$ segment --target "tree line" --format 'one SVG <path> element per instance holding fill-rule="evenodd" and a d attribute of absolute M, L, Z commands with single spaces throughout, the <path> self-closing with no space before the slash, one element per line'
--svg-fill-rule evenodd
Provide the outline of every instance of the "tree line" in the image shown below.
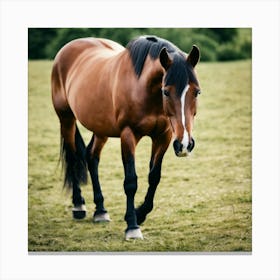
<path fill-rule="evenodd" d="M 250 28 L 28 28 L 28 59 L 53 59 L 60 48 L 66 43 L 74 39 L 84 37 L 99 37 L 111 39 L 125 46 L 129 41 L 138 36 L 143 35 L 154 35 L 161 37 L 170 41 L 186 52 L 190 50 L 194 43 L 201 49 L 201 61 L 224 61 L 231 60 L 250 59 L 252 54 L 252 37 Z"/>

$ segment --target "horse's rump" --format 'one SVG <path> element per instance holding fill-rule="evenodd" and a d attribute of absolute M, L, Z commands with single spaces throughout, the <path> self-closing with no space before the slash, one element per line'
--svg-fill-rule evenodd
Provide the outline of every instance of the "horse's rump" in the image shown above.
<path fill-rule="evenodd" d="M 114 86 L 114 74 L 117 69 L 115 59 L 124 48 L 117 43 L 106 39 L 85 38 L 72 41 L 64 46 L 56 56 L 53 69 L 52 80 L 53 101 L 55 109 L 58 113 L 67 109 L 72 111 L 74 115 L 85 127 L 94 132 L 101 135 L 106 126 L 108 136 L 115 136 L 120 133 L 116 129 L 112 94 Z"/>

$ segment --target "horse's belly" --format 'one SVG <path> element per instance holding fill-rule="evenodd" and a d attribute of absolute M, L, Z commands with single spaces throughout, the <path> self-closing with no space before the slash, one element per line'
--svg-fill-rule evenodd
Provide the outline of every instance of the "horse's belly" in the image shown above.
<path fill-rule="evenodd" d="M 114 123 L 109 121 L 110 120 L 98 120 L 98 117 L 96 121 L 96 119 L 91 122 L 92 121 L 85 121 L 82 119 L 80 120 L 81 124 L 89 130 L 91 131 L 98 136 L 103 137 L 120 137 L 120 132 L 118 128 Z"/>
<path fill-rule="evenodd" d="M 88 105 L 81 106 L 73 107 L 73 111 L 76 117 L 83 126 L 94 133 L 99 136 L 115 137 L 119 137 L 120 133 L 114 117 L 114 113 L 109 106 L 100 106 L 94 105 L 90 106 L 90 102 Z"/>

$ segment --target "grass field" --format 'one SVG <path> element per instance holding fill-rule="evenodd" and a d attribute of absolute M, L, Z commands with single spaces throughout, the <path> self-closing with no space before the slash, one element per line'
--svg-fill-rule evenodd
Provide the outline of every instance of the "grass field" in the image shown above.
<path fill-rule="evenodd" d="M 165 252 L 230 252 L 234 251 L 247 252 L 252 250 L 252 204 L 251 169 L 251 61 L 244 61 L 221 63 L 202 63 L 198 65 L 197 70 L 202 90 L 194 131 L 196 147 L 189 159 L 175 157 L 172 147 L 168 149 L 163 164 L 162 178 L 155 197 L 154 209 L 141 228 L 145 239 L 128 242 L 124 241 L 124 230 L 126 226 L 123 218 L 125 211 L 125 195 L 123 189 L 123 169 L 121 159 L 119 139 L 110 139 L 103 150 L 99 171 L 105 199 L 105 205 L 110 214 L 112 222 L 107 224 L 92 224 L 92 214 L 94 210 L 91 185 L 83 186 L 82 190 L 87 203 L 88 215 L 83 221 L 73 221 L 71 199 L 62 189 L 63 177 L 58 163 L 60 142 L 59 123 L 52 106 L 50 90 L 50 74 L 52 61 L 29 61 L 29 93 L 28 108 L 29 112 L 28 159 L 28 250 L 33 252 L 44 251 L 83 251 L 94 252 L 98 251 L 119 252 L 123 251 L 136 252 L 158 251 Z M 136 195 L 136 205 L 143 201 L 147 188 L 147 177 L 151 142 L 149 138 L 143 138 L 137 147 L 136 164 L 138 179 L 138 191 Z M 91 134 L 81 127 L 85 141 L 88 142 Z"/>

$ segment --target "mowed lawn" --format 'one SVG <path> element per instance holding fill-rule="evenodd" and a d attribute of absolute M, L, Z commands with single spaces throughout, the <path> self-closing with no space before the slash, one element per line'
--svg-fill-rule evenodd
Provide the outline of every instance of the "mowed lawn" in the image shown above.
<path fill-rule="evenodd" d="M 28 72 L 29 83 L 28 110 L 29 125 L 28 142 L 28 250 L 32 252 L 48 251 L 63 252 L 75 251 L 100 252 L 160 252 L 251 252 L 252 246 L 251 123 L 251 61 L 244 61 L 221 63 L 199 63 L 197 70 L 202 90 L 194 130 L 196 146 L 190 158 L 176 158 L 171 144 L 163 161 L 162 178 L 155 197 L 154 209 L 141 227 L 145 239 L 128 242 L 124 240 L 124 232 L 126 225 L 124 218 L 126 199 L 123 188 L 123 169 L 121 159 L 119 139 L 109 139 L 103 151 L 100 164 L 99 173 L 105 199 L 105 205 L 113 221 L 106 224 L 94 224 L 91 219 L 94 208 L 91 182 L 82 187 L 88 210 L 87 217 L 81 221 L 72 220 L 71 195 L 62 188 L 63 176 L 59 162 L 60 137 L 58 119 L 52 106 L 50 88 L 50 76 L 52 61 L 30 61 Z M 151 140 L 145 136 L 137 146 L 136 165 L 138 177 L 138 191 L 136 195 L 136 205 L 140 204 L 146 194 L 149 159 L 151 148 Z M 86 143 L 90 140 L 91 134 L 81 127 L 81 131 Z"/>

